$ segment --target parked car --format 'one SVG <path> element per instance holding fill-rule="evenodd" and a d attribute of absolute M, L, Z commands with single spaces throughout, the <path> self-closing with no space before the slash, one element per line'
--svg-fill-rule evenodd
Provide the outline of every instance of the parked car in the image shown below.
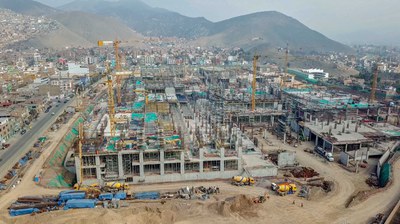
<path fill-rule="evenodd" d="M 21 136 L 22 135 L 26 133 L 26 130 L 24 128 L 21 132 Z"/>
<path fill-rule="evenodd" d="M 10 144 L 3 144 L 3 147 L 6 148 L 10 147 Z"/>

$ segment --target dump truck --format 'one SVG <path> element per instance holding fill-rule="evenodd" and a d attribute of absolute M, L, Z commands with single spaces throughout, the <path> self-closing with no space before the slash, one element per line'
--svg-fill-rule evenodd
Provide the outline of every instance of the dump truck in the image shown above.
<path fill-rule="evenodd" d="M 327 152 L 326 150 L 321 147 L 317 146 L 314 150 L 319 154 L 329 161 L 332 162 L 334 161 L 334 158 L 331 152 Z"/>
<path fill-rule="evenodd" d="M 287 182 L 283 182 L 279 183 L 272 183 L 271 185 L 271 189 L 276 192 L 280 195 L 283 196 L 287 194 L 292 194 L 296 192 L 297 191 L 297 187 L 296 184 Z"/>
<path fill-rule="evenodd" d="M 250 177 L 238 176 L 233 176 L 232 179 L 232 184 L 235 185 L 239 186 L 248 185 L 254 185 L 255 183 L 255 182 L 254 178 Z"/>
<path fill-rule="evenodd" d="M 129 185 L 125 183 L 117 182 L 106 182 L 103 187 L 103 190 L 106 191 L 114 191 L 125 190 L 129 190 Z"/>

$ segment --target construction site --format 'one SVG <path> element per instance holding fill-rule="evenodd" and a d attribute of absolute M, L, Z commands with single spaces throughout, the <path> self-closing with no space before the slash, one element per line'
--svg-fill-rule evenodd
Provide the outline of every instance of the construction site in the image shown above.
<path fill-rule="evenodd" d="M 400 150 L 400 108 L 376 102 L 373 89 L 368 99 L 310 84 L 299 84 L 287 71 L 287 67 L 274 74 L 264 73 L 258 64 L 260 56 L 254 55 L 252 67 L 210 67 L 184 66 L 123 68 L 120 62 L 119 41 L 99 41 L 99 47 L 109 45 L 114 47 L 114 53 L 108 56 L 116 61 L 112 69 L 108 60 L 104 62 L 105 71 L 101 80 L 76 99 L 75 113 L 50 134 L 51 143 L 42 144 L 40 152 L 23 164 L 26 168 L 14 179 L 19 183 L 1 193 L 0 208 L 9 208 L 0 214 L 0 223 L 60 223 L 88 223 L 93 222 L 134 223 L 195 223 L 211 221 L 219 223 L 261 223 L 268 219 L 270 223 L 286 222 L 293 223 L 386 223 L 396 223 L 396 205 L 400 197 Z"/>

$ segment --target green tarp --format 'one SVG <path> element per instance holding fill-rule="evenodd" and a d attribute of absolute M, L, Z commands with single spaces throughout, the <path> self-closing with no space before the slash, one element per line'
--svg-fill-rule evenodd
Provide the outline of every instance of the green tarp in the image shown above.
<path fill-rule="evenodd" d="M 152 113 L 153 112 L 149 113 L 146 113 L 145 122 L 148 123 L 157 121 L 158 118 L 156 113 Z"/>

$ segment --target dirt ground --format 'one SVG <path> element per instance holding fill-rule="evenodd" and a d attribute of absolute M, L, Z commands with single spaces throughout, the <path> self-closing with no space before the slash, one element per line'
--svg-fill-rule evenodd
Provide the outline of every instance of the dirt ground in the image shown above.
<path fill-rule="evenodd" d="M 214 195 L 207 201 L 191 200 L 169 200 L 166 204 L 156 203 L 131 203 L 129 207 L 117 209 L 108 209 L 100 208 L 49 212 L 32 216 L 10 217 L 6 209 L 17 197 L 25 195 L 58 194 L 59 190 L 47 189 L 36 186 L 32 180 L 34 175 L 40 169 L 45 157 L 51 151 L 45 151 L 42 156 L 38 159 L 28 171 L 19 185 L 10 192 L 2 197 L 0 201 L 0 224 L 7 223 L 50 223 L 55 224 L 60 223 L 108 223 L 179 223 L 183 224 L 202 223 L 339 223 L 346 223 L 357 224 L 366 223 L 379 212 L 386 212 L 397 202 L 400 195 L 400 171 L 400 159 L 393 166 L 394 174 L 392 183 L 387 190 L 373 195 L 364 201 L 349 208 L 345 207 L 346 201 L 355 193 L 361 189 L 367 188 L 364 176 L 369 172 L 366 168 L 361 175 L 348 172 L 335 163 L 329 163 L 321 158 L 303 151 L 303 149 L 312 146 L 306 142 L 296 148 L 281 144 L 275 137 L 268 135 L 268 140 L 273 144 L 269 146 L 265 141 L 260 139 L 266 147 L 279 147 L 283 149 L 296 150 L 297 158 L 300 165 L 311 167 L 327 179 L 334 182 L 334 189 L 328 193 L 320 193 L 309 201 L 292 195 L 282 197 L 276 195 L 268 189 L 267 179 L 263 179 L 260 183 L 255 186 L 236 187 L 232 185 L 227 181 L 205 181 L 181 183 L 172 183 L 132 186 L 131 190 L 135 192 L 156 190 L 161 191 L 176 190 L 185 186 L 219 186 L 222 194 Z M 270 193 L 270 198 L 263 204 L 252 204 L 250 199 L 266 192 Z M 62 138 L 62 129 L 59 134 L 53 138 L 55 143 L 57 138 Z"/>

